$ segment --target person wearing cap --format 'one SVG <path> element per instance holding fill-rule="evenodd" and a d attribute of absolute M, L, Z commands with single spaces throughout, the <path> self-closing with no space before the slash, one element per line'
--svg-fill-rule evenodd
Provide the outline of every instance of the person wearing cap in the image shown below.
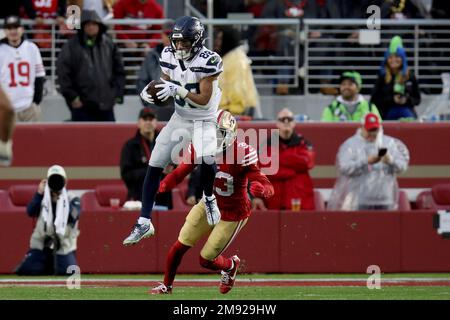
<path fill-rule="evenodd" d="M 7 16 L 4 21 L 4 26 L 6 37 L 0 40 L 0 83 L 13 105 L 17 121 L 26 122 L 35 122 L 40 120 L 41 114 L 41 109 L 39 105 L 42 101 L 45 76 L 45 72 L 41 55 L 37 46 L 33 42 L 23 39 L 24 29 L 18 16 Z"/>
<path fill-rule="evenodd" d="M 30 217 L 37 218 L 36 224 L 30 240 L 30 248 L 24 259 L 16 269 L 15 273 L 19 275 L 68 275 L 68 266 L 77 266 L 76 258 L 77 240 L 79 233 L 78 223 L 81 209 L 80 202 L 80 198 L 67 191 L 66 187 L 67 183 L 67 176 L 64 168 L 58 165 L 53 165 L 48 169 L 47 178 L 40 182 L 36 193 L 27 207 L 27 213 Z"/>
<path fill-rule="evenodd" d="M 418 83 L 413 71 L 409 68 L 407 60 L 406 52 L 403 46 L 401 37 L 396 36 L 391 39 L 390 45 L 384 56 L 384 59 L 381 65 L 379 74 L 372 93 L 371 101 L 376 104 L 379 108 L 383 120 L 417 119 L 417 114 L 415 108 L 421 101 L 421 97 Z"/>
<path fill-rule="evenodd" d="M 106 33 L 106 27 L 95 11 L 83 10 L 81 16 L 81 26 L 76 35 L 66 42 L 62 48 L 56 63 L 56 71 L 61 92 L 71 113 L 71 121 L 115 121 L 114 105 L 123 103 L 125 84 L 125 72 L 121 54 L 117 46 Z"/>
<path fill-rule="evenodd" d="M 373 113 L 369 113 L 363 118 L 361 126 L 352 137 L 348 138 L 339 148 L 336 161 L 337 172 L 338 176 L 327 206 L 328 210 L 396 210 L 398 206 L 398 190 L 397 175 L 406 171 L 408 167 L 410 158 L 408 149 L 405 144 L 398 139 L 384 134 L 379 116 Z"/>
<path fill-rule="evenodd" d="M 355 71 L 345 71 L 340 78 L 340 95 L 328 106 L 324 110 L 322 114 L 321 120 L 330 122 L 345 121 L 361 121 L 364 115 L 370 112 L 380 115 L 376 105 L 370 102 L 369 102 L 359 93 L 362 86 L 362 79 L 360 74 Z"/>
<path fill-rule="evenodd" d="M 127 200 L 138 201 L 142 201 L 142 188 L 147 169 L 149 159 L 155 144 L 155 141 L 158 135 L 157 126 L 157 119 L 155 114 L 150 107 L 146 107 L 140 110 L 137 124 L 138 128 L 134 137 L 127 141 L 122 148 L 120 162 L 121 177 L 127 187 L 128 191 Z M 156 205 L 164 206 L 170 209 L 172 207 L 171 200 L 171 192 L 156 195 Z M 173 169 L 173 165 L 169 165 L 164 169 L 166 174 Z"/>
<path fill-rule="evenodd" d="M 153 48 L 149 50 L 139 70 L 137 82 L 136 86 L 137 92 L 141 92 L 151 81 L 155 80 L 159 81 L 161 74 L 160 60 L 162 49 L 163 51 L 164 47 L 170 46 L 170 42 L 169 35 L 172 33 L 173 23 L 170 22 L 163 25 L 163 31 L 161 37 L 162 42 L 157 45 Z M 172 102 L 170 103 L 173 105 L 168 106 L 164 106 L 164 108 L 156 108 L 155 111 L 159 120 L 162 121 L 168 121 L 173 113 L 174 111 L 174 106 Z M 142 104 L 146 107 L 152 105 L 141 99 Z"/>

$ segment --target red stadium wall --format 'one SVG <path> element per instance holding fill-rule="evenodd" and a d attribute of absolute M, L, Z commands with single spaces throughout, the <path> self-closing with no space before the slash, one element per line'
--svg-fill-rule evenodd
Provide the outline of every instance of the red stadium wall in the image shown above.
<path fill-rule="evenodd" d="M 80 124 L 66 123 L 64 124 L 18 124 L 14 134 L 14 155 L 13 166 L 9 168 L 0 168 L 0 190 L 17 183 L 36 183 L 45 176 L 48 166 L 57 163 L 67 168 L 69 179 L 69 187 L 77 189 L 92 189 L 99 183 L 120 183 L 119 161 L 121 148 L 125 141 L 134 135 L 136 128 L 135 124 Z M 405 176 L 400 177 L 400 185 L 404 188 L 420 188 L 429 187 L 438 182 L 450 182 L 450 149 L 448 145 L 450 138 L 450 123 L 385 123 L 384 127 L 387 134 L 400 138 L 409 148 L 411 155 L 410 168 Z M 297 125 L 297 130 L 313 143 L 316 151 L 316 166 L 312 173 L 315 188 L 332 188 L 335 177 L 334 166 L 336 153 L 341 143 L 353 134 L 358 124 L 350 123 L 301 123 Z M 275 128 L 275 124 L 271 122 L 239 122 L 240 128 Z"/>
<path fill-rule="evenodd" d="M 227 250 L 226 255 L 238 254 L 243 260 L 244 272 L 289 273 L 365 273 L 368 265 L 378 265 L 383 272 L 450 272 L 450 239 L 442 239 L 433 227 L 433 212 L 427 211 L 393 212 L 303 212 L 299 213 L 271 211 L 263 212 L 258 211 L 253 214 L 248 223 L 231 246 Z M 124 212 L 120 211 L 98 212 L 82 212 L 77 255 L 80 266 L 83 273 L 163 273 L 166 254 L 171 245 L 176 239 L 186 213 L 179 211 L 154 213 L 156 236 L 145 240 L 133 247 L 123 247 L 122 241 L 135 221 L 138 212 Z M 0 237 L 0 273 L 10 273 L 21 260 L 27 251 L 33 226 L 32 221 L 25 213 L 13 212 L 0 212 L 0 223 L 2 230 Z M 195 273 L 206 272 L 199 266 L 198 258 L 202 242 L 187 253 L 179 270 L 183 273 Z"/>

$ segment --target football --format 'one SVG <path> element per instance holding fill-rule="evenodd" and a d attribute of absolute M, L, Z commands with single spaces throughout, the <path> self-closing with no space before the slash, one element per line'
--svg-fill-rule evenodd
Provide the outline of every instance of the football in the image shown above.
<path fill-rule="evenodd" d="M 152 81 L 151 81 L 147 89 L 147 93 L 152 96 L 155 105 L 158 106 L 165 106 L 170 104 L 171 102 L 172 97 L 170 97 L 165 101 L 164 102 L 160 100 L 157 96 L 157 93 L 162 89 L 154 87 L 159 84 L 163 84 L 163 82 L 159 80 L 154 80 Z"/>

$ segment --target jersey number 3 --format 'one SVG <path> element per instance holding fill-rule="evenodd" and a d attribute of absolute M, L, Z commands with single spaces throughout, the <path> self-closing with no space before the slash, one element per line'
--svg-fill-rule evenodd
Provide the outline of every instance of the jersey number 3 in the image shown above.
<path fill-rule="evenodd" d="M 220 171 L 216 173 L 216 179 L 223 183 L 224 189 L 217 187 L 215 187 L 215 192 L 221 196 L 230 196 L 232 195 L 234 191 L 233 176 L 227 173 Z"/>
<path fill-rule="evenodd" d="M 23 86 L 29 86 L 30 84 L 30 67 L 29 63 L 25 61 L 21 61 L 21 62 L 8 64 L 8 67 L 10 71 L 10 80 L 9 87 L 17 87 L 18 85 Z M 16 80 L 16 76 L 17 74 L 17 78 Z"/>

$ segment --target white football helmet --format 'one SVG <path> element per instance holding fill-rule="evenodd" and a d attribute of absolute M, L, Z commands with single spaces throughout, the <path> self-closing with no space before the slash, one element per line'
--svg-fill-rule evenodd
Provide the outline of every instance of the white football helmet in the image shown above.
<path fill-rule="evenodd" d="M 233 144 L 236 138 L 237 134 L 237 122 L 233 115 L 229 112 L 225 110 L 219 110 L 217 117 L 217 151 L 216 149 L 217 154 L 222 153 L 226 149 Z"/>

